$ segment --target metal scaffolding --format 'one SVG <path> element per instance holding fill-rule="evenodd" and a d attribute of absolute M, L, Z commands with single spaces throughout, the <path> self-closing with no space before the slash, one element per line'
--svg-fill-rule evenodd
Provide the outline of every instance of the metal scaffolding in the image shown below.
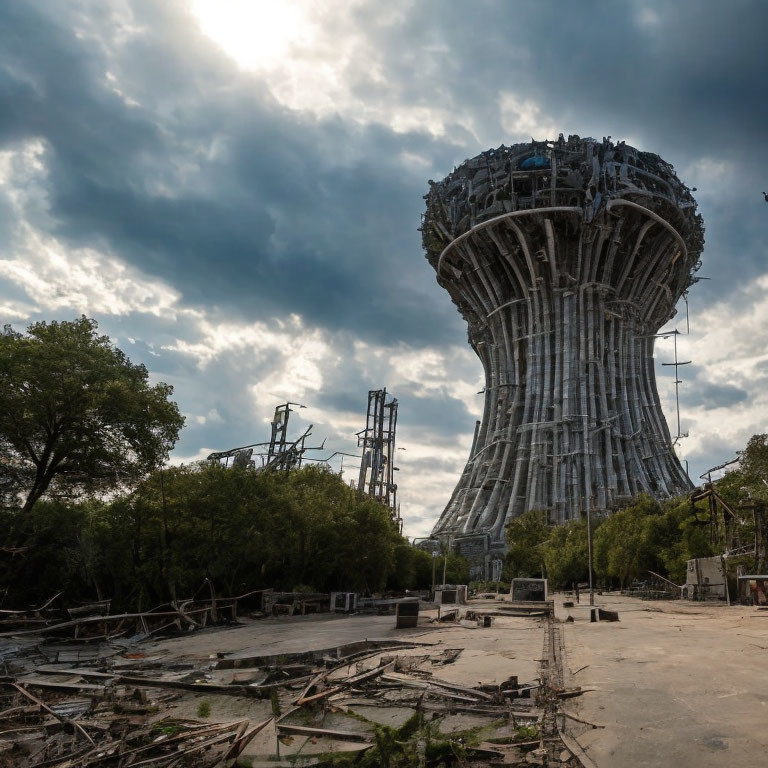
<path fill-rule="evenodd" d="M 401 525 L 397 495 L 397 485 L 394 480 L 394 473 L 398 468 L 394 467 L 398 401 L 393 397 L 388 403 L 386 389 L 369 391 L 365 429 L 358 432 L 358 446 L 362 448 L 362 457 L 357 489 L 390 508 L 393 518 Z"/>

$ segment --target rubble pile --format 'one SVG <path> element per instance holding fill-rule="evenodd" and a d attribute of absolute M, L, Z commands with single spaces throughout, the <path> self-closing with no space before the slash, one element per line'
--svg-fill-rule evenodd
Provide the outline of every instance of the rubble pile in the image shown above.
<path fill-rule="evenodd" d="M 45 631 L 68 622 L 40 623 L 36 632 L 26 627 L 0 636 L 0 767 L 172 766 L 377 765 L 538 765 L 554 749 L 562 753 L 562 742 L 547 724 L 564 690 L 554 690 L 544 673 L 538 678 L 532 652 L 527 662 L 508 662 L 516 655 L 497 646 L 497 632 L 507 633 L 513 645 L 530 630 L 542 630 L 552 621 L 551 604 L 516 604 L 500 601 L 473 601 L 471 606 L 443 610 L 427 609 L 418 627 L 396 630 L 396 617 L 308 616 L 275 617 L 204 627 L 166 638 L 88 634 L 78 638 Z M 314 627 L 331 637 L 342 637 L 356 621 L 382 627 L 392 636 L 348 642 L 319 649 L 309 638 Z M 304 651 L 269 653 L 269 645 L 302 649 L 301 632 L 309 633 Z"/>

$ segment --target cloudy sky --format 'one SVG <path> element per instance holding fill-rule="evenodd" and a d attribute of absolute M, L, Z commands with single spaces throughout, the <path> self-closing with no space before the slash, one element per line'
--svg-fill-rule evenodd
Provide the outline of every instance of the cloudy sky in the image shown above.
<path fill-rule="evenodd" d="M 753 433 L 766 431 L 768 398 L 768 235 L 768 158 L 765 56 L 768 4 L 757 1 L 604 2 L 407 0 L 268 0 L 4 0 L 0 4 L 0 320 L 21 329 L 33 321 L 91 316 L 135 362 L 145 362 L 154 379 L 169 382 L 188 421 L 173 460 L 195 460 L 211 452 L 267 438 L 273 406 L 287 398 L 309 406 L 295 415 L 294 430 L 310 424 L 332 450 L 354 451 L 369 389 L 386 386 L 400 401 L 398 474 L 406 533 L 425 536 L 446 503 L 466 458 L 481 404 L 482 368 L 466 344 L 466 328 L 423 256 L 418 229 L 428 180 L 442 177 L 463 160 L 493 146 L 572 133 L 618 139 L 660 154 L 696 192 L 705 221 L 707 242 L 699 282 L 690 293 L 690 336 L 680 338 L 680 358 L 694 362 L 683 371 L 680 451 L 694 479 L 708 467 L 731 458 Z M 672 369 L 659 367 L 659 387 L 670 424 L 675 421 Z M 672 340 L 657 345 L 657 362 L 672 360 Z M 685 331 L 684 304 L 676 322 Z"/>

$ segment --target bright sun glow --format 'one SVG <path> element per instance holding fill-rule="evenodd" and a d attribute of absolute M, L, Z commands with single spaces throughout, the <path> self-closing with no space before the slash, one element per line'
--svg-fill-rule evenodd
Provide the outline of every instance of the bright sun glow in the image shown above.
<path fill-rule="evenodd" d="M 187 0 L 191 12 L 203 33 L 239 66 L 265 83 L 277 102 L 288 108 L 310 112 L 319 117 L 340 114 L 357 123 L 382 123 L 395 131 L 428 130 L 436 135 L 443 135 L 447 123 L 460 124 L 473 134 L 477 133 L 471 116 L 449 106 L 400 103 L 398 87 L 390 87 L 381 51 L 371 43 L 359 12 L 360 0 L 331 3 L 317 0 Z M 384 4 L 366 9 L 372 16 L 370 27 L 381 28 L 402 23 L 404 10 L 413 0 L 390 0 Z M 361 72 L 375 85 L 369 89 L 359 89 L 358 77 Z"/>
<path fill-rule="evenodd" d="M 213 40 L 243 68 L 254 70 L 270 69 L 279 65 L 292 46 L 309 44 L 312 30 L 305 11 L 300 3 L 287 0 L 192 0 L 191 11 L 198 21 L 203 32 Z"/>

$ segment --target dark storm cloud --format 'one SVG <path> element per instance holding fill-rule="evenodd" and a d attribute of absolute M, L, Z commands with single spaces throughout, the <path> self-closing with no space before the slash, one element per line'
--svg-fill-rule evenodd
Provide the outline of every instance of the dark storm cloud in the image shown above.
<path fill-rule="evenodd" d="M 402 402 L 399 409 L 399 416 L 409 427 L 426 430 L 436 438 L 440 436 L 453 436 L 459 433 L 465 433 L 473 429 L 476 417 L 470 414 L 463 402 L 447 395 L 434 393 L 427 396 L 419 396 L 407 387 L 397 393 Z"/>
<path fill-rule="evenodd" d="M 489 146 L 510 140 L 499 123 L 496 107 L 499 90 L 507 90 L 538 105 L 548 121 L 560 125 L 562 132 L 635 139 L 641 149 L 660 153 L 692 185 L 697 183 L 682 172 L 704 157 L 723 166 L 718 177 L 703 175 L 697 193 L 705 219 L 708 243 L 702 273 L 717 279 L 694 287 L 692 301 L 703 303 L 764 270 L 768 215 L 760 192 L 768 186 L 766 179 L 768 107 L 765 84 L 765 31 L 768 27 L 768 4 L 744 0 L 729 4 L 688 0 L 682 2 L 564 3 L 553 0 L 524 3 L 477 2 L 471 5 L 433 1 L 414 4 L 403 24 L 373 28 L 375 46 L 385 52 L 385 67 L 401 101 L 416 105 L 431 99 L 472 114 Z M 356 86 L 361 94 L 373 85 L 361 72 Z M 463 147 L 455 152 L 454 163 L 462 160 Z"/>
<path fill-rule="evenodd" d="M 337 389 L 321 393 L 316 402 L 317 405 L 341 412 L 355 412 L 364 414 L 366 401 L 364 391 L 365 382 L 360 378 L 356 381 L 360 385 L 356 389 L 340 390 Z M 350 386 L 350 382 L 346 382 L 346 386 Z"/>
<path fill-rule="evenodd" d="M 399 26 L 378 26 L 370 32 L 387 57 L 387 70 L 405 102 L 417 103 L 432 92 L 458 108 L 462 105 L 491 118 L 494 96 L 501 88 L 536 100 L 547 113 L 574 121 L 575 129 L 643 135 L 653 152 L 659 144 L 677 148 L 686 155 L 703 145 L 727 156 L 750 152 L 752 147 L 739 146 L 741 139 L 762 140 L 768 115 L 768 103 L 759 97 L 764 93 L 764 31 L 768 23 L 768 5 L 745 1 L 728 4 L 690 0 L 676 3 L 652 2 L 603 3 L 596 0 L 574 3 L 545 0 L 530 3 L 476 2 L 470 10 L 465 4 L 436 1 L 417 3 Z M 362 92 L 372 86 L 361 72 L 357 86 Z"/>
<path fill-rule="evenodd" d="M 457 316 L 435 284 L 434 276 L 422 256 L 417 228 L 425 179 L 397 159 L 402 150 L 437 157 L 442 149 L 420 134 L 399 135 L 380 127 L 349 127 L 338 119 L 319 122 L 280 108 L 264 91 L 214 53 L 189 20 L 162 5 L 137 6 L 134 22 L 146 30 L 108 52 L 92 39 L 77 40 L 72 33 L 77 14 L 50 14 L 20 0 L 0 7 L 0 44 L 4 52 L 0 74 L 0 99 L 11 107 L 0 115 L 0 136 L 5 143 L 31 137 L 44 140 L 49 151 L 49 198 L 58 236 L 73 245 L 106 245 L 124 259 L 182 290 L 185 301 L 228 306 L 239 314 L 251 317 L 298 312 L 310 322 L 332 328 L 354 327 L 358 335 L 426 341 L 446 340 L 461 326 Z M 97 6 L 88 6 L 88 25 L 101 33 L 117 20 L 106 13 L 99 19 Z M 106 73 L 111 69 L 117 85 L 140 104 L 130 104 L 111 89 Z M 184 163 L 192 165 L 190 189 L 176 171 Z"/>
<path fill-rule="evenodd" d="M 1 6 L 0 135 L 5 143 L 33 136 L 44 139 L 50 151 L 50 199 L 58 233 L 72 244 L 108 245 L 121 257 L 180 288 L 188 302 L 223 305 L 246 317 L 298 312 L 314 323 L 383 339 L 440 342 L 456 339 L 462 324 L 422 258 L 417 229 L 427 175 L 439 175 L 483 148 L 448 119 L 447 142 L 417 132 L 399 133 L 374 125 L 363 127 L 336 119 L 318 121 L 278 106 L 256 79 L 240 73 L 203 38 L 189 16 L 173 3 L 134 3 L 130 23 L 142 32 L 120 37 L 121 16 L 102 3 L 50 5 L 11 0 Z M 446 106 L 458 115 L 470 112 L 484 142 L 509 141 L 499 119 L 499 91 L 532 101 L 566 131 L 632 137 L 680 167 L 708 156 L 734 174 L 724 200 L 712 189 L 700 190 L 710 240 L 704 270 L 718 281 L 697 286 L 691 300 L 701 302 L 763 269 L 765 228 L 758 174 L 768 159 L 763 140 L 768 108 L 763 92 L 763 30 L 768 27 L 768 6 L 759 3 L 709 4 L 703 13 L 700 3 L 474 3 L 425 2 L 412 5 L 401 24 L 366 25 L 366 7 L 357 10 L 359 24 L 383 62 L 384 84 L 353 61 L 347 74 L 355 93 L 372 102 L 388 96 L 407 106 Z M 434 170 L 415 169 L 400 159 L 402 151 L 422 156 Z M 138 105 L 129 104 L 109 86 L 107 69 Z M 191 183 L 178 168 L 191 163 Z M 74 36 L 78 25 L 91 33 Z"/>

